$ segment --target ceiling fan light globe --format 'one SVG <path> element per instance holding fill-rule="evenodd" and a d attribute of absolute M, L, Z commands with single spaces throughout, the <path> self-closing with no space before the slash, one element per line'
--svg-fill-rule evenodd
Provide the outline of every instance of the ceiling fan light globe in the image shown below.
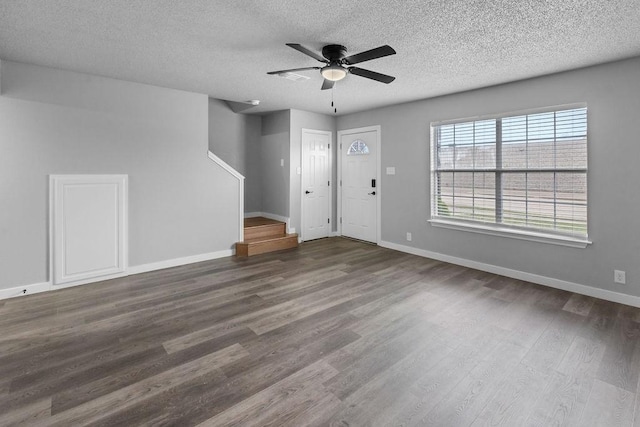
<path fill-rule="evenodd" d="M 330 65 L 321 69 L 321 73 L 324 78 L 331 81 L 337 81 L 341 80 L 346 77 L 347 70 L 342 67 L 338 65 Z"/>

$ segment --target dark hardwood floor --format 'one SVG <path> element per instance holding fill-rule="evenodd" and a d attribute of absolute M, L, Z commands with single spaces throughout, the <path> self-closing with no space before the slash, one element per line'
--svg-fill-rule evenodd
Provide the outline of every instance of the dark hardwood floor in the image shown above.
<path fill-rule="evenodd" d="M 423 425 L 446 426 L 491 425 L 520 426 L 640 426 L 640 309 L 621 305 L 339 238 L 303 243 L 299 249 L 242 259 L 228 258 L 0 302 L 0 425 L 113 426 L 150 425 L 261 426 L 298 426 L 317 425 L 356 426 Z"/>

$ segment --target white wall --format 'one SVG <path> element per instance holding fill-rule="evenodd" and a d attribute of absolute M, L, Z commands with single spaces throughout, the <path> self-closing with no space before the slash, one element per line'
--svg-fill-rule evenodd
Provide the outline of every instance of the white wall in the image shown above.
<path fill-rule="evenodd" d="M 231 249 L 237 237 L 238 216 L 237 180 L 228 175 L 207 158 L 208 142 L 208 96 L 35 66 L 2 61 L 0 110 L 0 289 L 48 281 L 48 174 L 129 174 L 129 263 L 131 267 Z"/>
<path fill-rule="evenodd" d="M 396 167 L 396 176 L 382 175 L 382 240 L 446 255 L 629 295 L 640 296 L 640 193 L 637 186 L 640 181 L 640 143 L 637 130 L 640 111 L 640 58 L 619 62 L 463 93 L 394 106 L 343 116 L 337 119 L 338 130 L 381 124 L 382 148 L 382 171 L 388 166 Z M 589 173 L 588 177 L 589 217 L 589 236 L 593 243 L 585 249 L 579 249 L 432 227 L 429 223 L 430 160 L 429 135 L 431 122 L 565 104 L 583 102 L 588 103 Z M 627 285 L 613 284 L 613 269 L 627 270 Z M 412 232 L 413 242 L 405 241 L 406 232 Z"/>

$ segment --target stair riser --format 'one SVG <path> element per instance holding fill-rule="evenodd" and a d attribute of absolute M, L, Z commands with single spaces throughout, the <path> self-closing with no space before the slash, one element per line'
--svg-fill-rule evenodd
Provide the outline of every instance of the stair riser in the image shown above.
<path fill-rule="evenodd" d="M 257 227 L 253 227 L 245 228 L 244 233 L 244 239 L 246 240 L 260 238 L 266 238 L 282 236 L 286 235 L 286 224 L 282 223 L 280 224 L 266 225 Z"/>
<path fill-rule="evenodd" d="M 272 241 L 247 243 L 236 243 L 236 255 L 245 257 L 255 255 L 281 250 L 294 248 L 298 246 L 297 236 L 293 236 L 291 237 L 283 238 L 276 241 Z"/>

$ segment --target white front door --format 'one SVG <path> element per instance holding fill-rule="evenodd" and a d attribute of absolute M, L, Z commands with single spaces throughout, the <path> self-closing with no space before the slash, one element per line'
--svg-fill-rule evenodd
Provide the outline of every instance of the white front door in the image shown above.
<path fill-rule="evenodd" d="M 329 236 L 331 226 L 330 221 L 330 160 L 329 149 L 331 141 L 331 133 L 326 131 L 319 131 L 303 129 L 302 136 L 302 239 L 306 241 Z"/>
<path fill-rule="evenodd" d="M 375 128 L 366 128 L 340 132 L 341 182 L 341 207 L 342 235 L 370 242 L 377 243 L 379 183 L 378 170 L 378 160 L 379 130 Z"/>

